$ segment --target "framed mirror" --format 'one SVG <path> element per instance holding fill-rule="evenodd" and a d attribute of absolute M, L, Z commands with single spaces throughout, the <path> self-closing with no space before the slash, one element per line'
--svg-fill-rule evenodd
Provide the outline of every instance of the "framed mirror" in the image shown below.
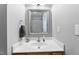
<path fill-rule="evenodd" d="M 29 10 L 29 34 L 48 34 L 48 26 L 49 14 L 49 10 Z"/>

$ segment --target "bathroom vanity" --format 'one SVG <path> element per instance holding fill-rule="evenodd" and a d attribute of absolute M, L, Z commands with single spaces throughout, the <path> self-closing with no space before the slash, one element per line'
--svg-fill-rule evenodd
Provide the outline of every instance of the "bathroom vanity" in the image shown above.
<path fill-rule="evenodd" d="M 15 43 L 12 47 L 12 55 L 64 55 L 65 54 L 64 49 L 64 44 L 57 40 L 52 38 L 53 39 L 49 38 L 46 38 L 45 42 L 41 42 L 43 41 L 39 42 L 35 41 L 37 40 L 30 40 L 28 43 L 24 41 L 22 41 Z M 48 39 L 50 40 L 47 40 Z"/>

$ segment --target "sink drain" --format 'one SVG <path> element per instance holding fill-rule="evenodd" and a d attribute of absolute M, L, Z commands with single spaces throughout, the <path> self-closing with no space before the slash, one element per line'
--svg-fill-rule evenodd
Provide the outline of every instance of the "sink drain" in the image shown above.
<path fill-rule="evenodd" d="M 40 49 L 40 47 L 37 48 Z"/>

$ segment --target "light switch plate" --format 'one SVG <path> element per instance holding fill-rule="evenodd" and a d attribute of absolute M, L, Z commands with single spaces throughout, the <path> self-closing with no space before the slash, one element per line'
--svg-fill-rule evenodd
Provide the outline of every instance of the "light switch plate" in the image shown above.
<path fill-rule="evenodd" d="M 60 26 L 57 26 L 57 32 L 60 32 Z"/>
<path fill-rule="evenodd" d="M 79 35 L 79 24 L 75 24 L 75 35 Z"/>

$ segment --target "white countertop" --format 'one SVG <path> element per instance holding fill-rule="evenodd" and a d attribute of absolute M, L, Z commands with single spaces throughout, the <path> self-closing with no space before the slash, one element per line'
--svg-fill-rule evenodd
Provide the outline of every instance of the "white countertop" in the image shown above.
<path fill-rule="evenodd" d="M 24 52 L 44 52 L 48 51 L 46 52 L 51 51 L 64 51 L 64 44 L 61 42 L 53 38 L 46 38 L 45 42 L 43 43 L 44 42 L 39 43 L 38 44 L 36 40 L 30 40 L 30 42 L 28 43 L 24 41 L 22 41 L 18 42 L 13 45 L 13 53 L 17 53 L 21 52 L 19 53 Z M 40 49 L 36 47 L 40 46 Z M 35 45 L 35 43 L 36 43 L 36 44 Z"/>

